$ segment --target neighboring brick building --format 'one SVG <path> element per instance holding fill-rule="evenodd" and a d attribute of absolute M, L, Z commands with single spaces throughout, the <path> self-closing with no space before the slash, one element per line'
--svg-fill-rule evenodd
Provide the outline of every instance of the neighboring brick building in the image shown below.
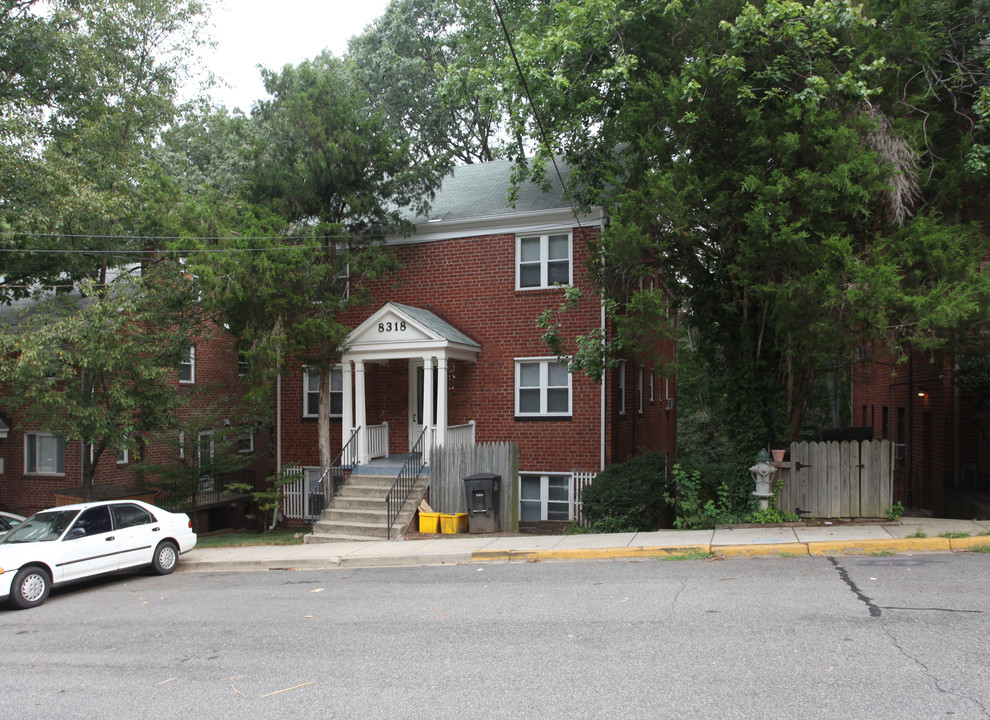
<path fill-rule="evenodd" d="M 896 445 L 895 455 L 894 500 L 913 510 L 929 511 L 936 516 L 972 518 L 988 512 L 990 495 L 990 445 L 986 442 L 990 429 L 990 418 L 980 411 L 977 400 L 954 384 L 954 360 L 943 352 L 917 353 L 898 363 L 876 353 L 869 355 L 862 349 L 863 359 L 853 371 L 853 423 L 873 428 L 874 437 L 893 441 Z"/>
<path fill-rule="evenodd" d="M 191 340 L 189 357 L 175 371 L 176 392 L 187 395 L 186 402 L 179 414 L 179 426 L 195 428 L 183 451 L 179 449 L 182 430 L 169 444 L 147 440 L 141 443 L 141 462 L 163 464 L 179 459 L 197 468 L 201 454 L 213 452 L 215 438 L 226 428 L 246 425 L 238 408 L 247 386 L 238 373 L 238 358 L 232 338 L 219 327 Z M 56 437 L 44 424 L 23 421 L 3 406 L 0 416 L 0 508 L 23 514 L 71 501 L 81 495 L 83 443 Z M 153 502 L 165 500 L 146 484 L 133 453 L 123 450 L 117 453 L 106 452 L 99 458 L 94 477 L 94 497 L 139 497 Z M 198 499 L 196 510 L 200 515 L 200 529 L 243 525 L 248 502 L 246 497 L 223 492 L 217 483 L 209 481 Z M 246 430 L 237 443 L 237 451 L 250 458 L 247 468 L 237 473 L 236 480 L 260 485 L 271 472 L 271 428 L 266 426 Z M 203 416 L 216 418 L 216 427 L 200 427 Z M 22 302 L 4 312 L 17 313 Z"/>
<path fill-rule="evenodd" d="M 513 208 L 505 207 L 511 169 L 509 161 L 458 167 L 438 193 L 428 218 L 416 218 L 416 235 L 388 239 L 402 267 L 398 284 L 390 277 L 371 287 L 374 300 L 344 317 L 352 330 L 340 365 L 332 374 L 333 444 L 338 450 L 358 427 L 359 456 L 365 461 L 375 453 L 374 444 L 387 435 L 388 453 L 405 454 L 427 425 L 439 444 L 451 433 L 471 432 L 477 442 L 512 441 L 520 446 L 521 520 L 566 520 L 573 516 L 572 473 L 591 473 L 645 451 L 665 452 L 674 460 L 676 378 L 631 357 L 600 386 L 581 373 L 570 376 L 550 353 L 536 321 L 543 311 L 560 308 L 565 291 L 555 283 L 577 285 L 584 293 L 577 306 L 565 314 L 563 334 L 571 347 L 575 336 L 603 326 L 604 313 L 585 266 L 606 218 L 599 210 L 576 216 L 557 186 L 546 194 L 529 182 L 521 187 Z M 299 464 L 318 474 L 316 399 L 320 379 L 301 368 L 281 378 L 276 426 L 276 466 Z M 656 340 L 662 357 L 674 358 L 672 341 Z"/>

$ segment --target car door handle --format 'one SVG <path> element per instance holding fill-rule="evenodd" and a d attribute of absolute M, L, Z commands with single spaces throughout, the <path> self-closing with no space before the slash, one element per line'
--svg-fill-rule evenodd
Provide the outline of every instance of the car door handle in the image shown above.
<path fill-rule="evenodd" d="M 152 527 L 152 532 L 158 532 L 160 531 L 160 527 L 154 527 L 153 529 Z"/>
<path fill-rule="evenodd" d="M 116 537 L 112 536 L 108 536 L 106 539 L 107 542 L 114 541 Z"/>

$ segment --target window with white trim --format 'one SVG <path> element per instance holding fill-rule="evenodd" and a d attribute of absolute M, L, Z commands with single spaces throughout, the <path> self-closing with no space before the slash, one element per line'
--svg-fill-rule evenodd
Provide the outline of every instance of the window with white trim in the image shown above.
<path fill-rule="evenodd" d="M 522 417 L 569 417 L 571 413 L 571 375 L 565 365 L 555 358 L 516 359 L 515 366 L 515 415 Z"/>
<path fill-rule="evenodd" d="M 47 432 L 25 433 L 25 473 L 44 474 L 58 474 L 63 475 L 65 471 L 65 447 L 64 438 Z"/>
<path fill-rule="evenodd" d="M 303 394 L 302 405 L 304 418 L 318 418 L 320 383 L 320 372 L 318 368 L 310 368 L 304 365 L 302 378 Z M 330 378 L 331 385 L 330 390 L 330 417 L 338 418 L 342 416 L 343 398 L 343 371 L 341 365 L 331 369 Z"/>
<path fill-rule="evenodd" d="M 653 405 L 655 401 L 655 373 L 654 368 L 651 368 L 649 375 L 649 392 L 650 404 Z"/>
<path fill-rule="evenodd" d="M 125 464 L 129 462 L 129 451 L 127 447 L 122 447 L 117 450 L 116 455 L 116 464 Z"/>
<path fill-rule="evenodd" d="M 570 232 L 554 234 L 525 236 L 518 237 L 516 243 L 517 267 L 516 280 L 517 289 L 528 289 L 551 288 L 558 284 L 569 285 L 571 281 L 571 249 L 572 245 Z"/>
<path fill-rule="evenodd" d="M 239 453 L 250 453 L 254 451 L 254 434 L 250 431 L 243 431 L 239 436 L 237 446 Z"/>
<path fill-rule="evenodd" d="M 626 411 L 626 361 L 623 360 L 619 362 L 618 371 L 618 411 L 620 415 L 625 415 Z"/>
<path fill-rule="evenodd" d="M 568 521 L 572 519 L 571 474 L 548 474 L 520 473 L 520 513 L 519 518 L 521 522 L 556 521 Z"/>
<path fill-rule="evenodd" d="M 195 346 L 189 346 L 186 356 L 180 361 L 179 376 L 179 383 L 190 384 L 195 383 Z"/>

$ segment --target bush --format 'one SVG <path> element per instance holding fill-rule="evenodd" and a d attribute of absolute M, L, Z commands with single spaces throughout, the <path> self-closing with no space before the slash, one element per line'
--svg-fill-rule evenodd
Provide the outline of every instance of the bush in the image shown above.
<path fill-rule="evenodd" d="M 662 454 L 652 453 L 636 457 L 626 462 L 608 467 L 599 474 L 591 485 L 582 491 L 583 514 L 599 532 L 646 531 L 657 529 L 668 507 L 664 497 L 666 487 L 665 472 L 665 459 Z"/>

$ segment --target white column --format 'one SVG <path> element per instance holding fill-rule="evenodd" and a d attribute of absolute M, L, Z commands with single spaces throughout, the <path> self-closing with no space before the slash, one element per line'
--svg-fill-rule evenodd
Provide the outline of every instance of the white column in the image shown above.
<path fill-rule="evenodd" d="M 445 445 L 448 423 L 448 408 L 447 391 L 448 387 L 447 366 L 447 359 L 442 353 L 438 358 L 437 421 L 437 432 L 436 436 L 438 445 Z"/>
<path fill-rule="evenodd" d="M 365 380 L 365 369 L 363 360 L 355 360 L 354 364 L 355 384 L 355 424 L 361 428 L 358 434 L 358 459 L 360 463 L 365 464 L 369 462 L 367 427 Z"/>
<path fill-rule="evenodd" d="M 433 357 L 423 357 L 424 388 L 423 416 L 421 419 L 425 432 L 423 436 L 423 445 L 424 461 L 428 462 L 432 437 L 431 428 L 433 424 L 433 416 L 434 412 L 433 403 Z M 417 439 L 413 437 L 413 442 Z"/>
<path fill-rule="evenodd" d="M 343 360 L 342 379 L 342 445 L 348 441 L 353 433 L 354 423 L 353 394 L 353 377 L 350 359 Z M 352 447 L 351 452 L 355 450 Z"/>

